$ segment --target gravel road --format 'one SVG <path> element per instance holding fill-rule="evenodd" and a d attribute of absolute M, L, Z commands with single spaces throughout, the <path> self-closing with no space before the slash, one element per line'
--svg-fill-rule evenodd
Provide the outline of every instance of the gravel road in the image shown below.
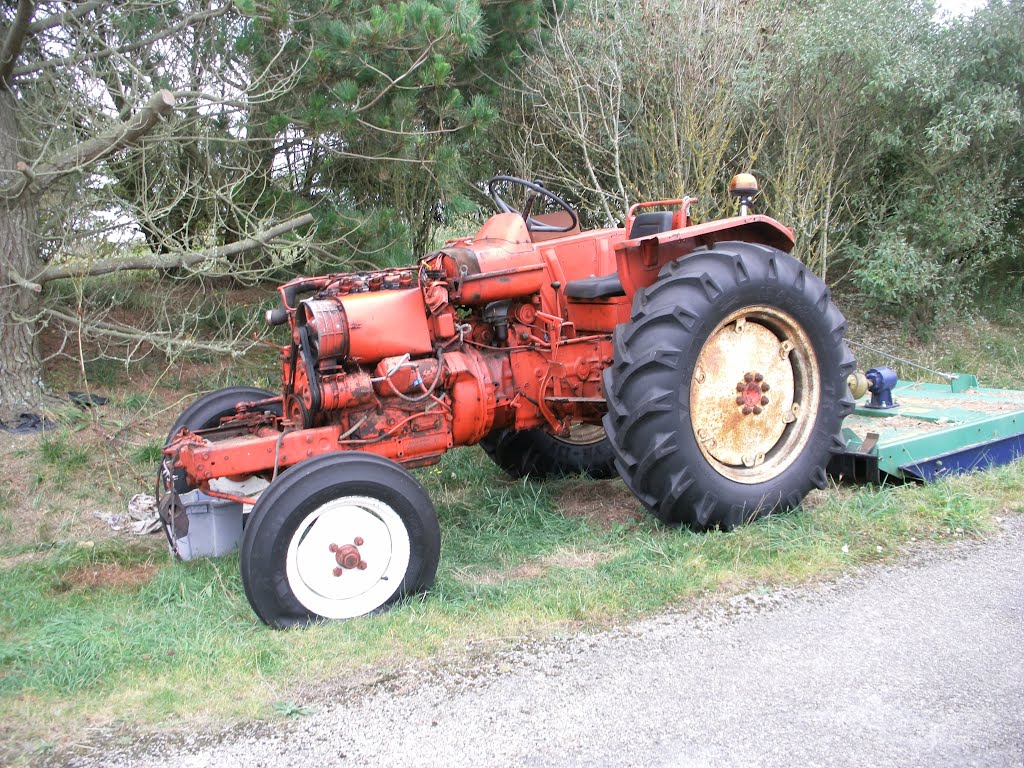
<path fill-rule="evenodd" d="M 147 743 L 132 750 L 75 760 L 73 766 L 208 766 L 244 768 L 298 766 L 857 766 L 1024 766 L 1024 518 L 1010 518 L 997 538 L 918 552 L 902 565 L 871 568 L 828 584 L 792 590 L 757 592 L 644 621 L 618 630 L 488 656 L 468 669 L 409 673 L 291 722 Z"/>

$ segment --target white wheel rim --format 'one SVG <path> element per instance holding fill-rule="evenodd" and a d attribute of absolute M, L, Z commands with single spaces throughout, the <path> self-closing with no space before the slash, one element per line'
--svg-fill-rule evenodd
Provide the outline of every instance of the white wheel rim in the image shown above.
<path fill-rule="evenodd" d="M 286 578 L 295 598 L 307 609 L 327 619 L 343 619 L 364 615 L 384 605 L 400 587 L 407 571 L 410 559 L 410 542 L 408 532 L 400 516 L 391 506 L 378 499 L 362 496 L 346 496 L 327 502 L 306 516 L 293 534 L 286 554 Z M 342 567 L 332 545 L 354 547 L 366 568 Z"/>

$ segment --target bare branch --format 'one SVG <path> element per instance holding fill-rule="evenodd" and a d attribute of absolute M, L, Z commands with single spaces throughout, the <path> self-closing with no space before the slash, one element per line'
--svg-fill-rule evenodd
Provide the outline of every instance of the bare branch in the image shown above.
<path fill-rule="evenodd" d="M 58 26 L 62 25 L 86 15 L 96 9 L 103 7 L 105 3 L 100 0 L 91 0 L 88 2 L 82 2 L 72 9 L 62 13 L 54 14 L 45 18 L 33 22 L 29 28 L 29 32 L 33 34 Z"/>
<path fill-rule="evenodd" d="M 129 270 L 168 269 L 185 267 L 204 262 L 226 258 L 263 246 L 275 238 L 292 231 L 312 224 L 314 220 L 312 214 L 306 213 L 256 234 L 252 237 L 225 245 L 196 252 L 184 252 L 160 255 L 156 254 L 125 259 L 106 259 L 90 263 L 86 262 L 71 265 L 49 266 L 29 281 L 18 283 L 28 287 L 44 284 L 53 280 L 75 277 L 88 277 Z"/>
<path fill-rule="evenodd" d="M 44 308 L 44 314 L 70 324 L 88 333 L 110 337 L 134 344 L 149 344 L 168 353 L 182 349 L 200 349 L 216 353 L 237 357 L 253 346 L 255 341 L 241 348 L 234 343 L 216 344 L 182 337 L 172 333 L 157 331 L 146 331 L 128 326 L 95 320 L 88 320 L 68 314 L 52 308 Z"/>
<path fill-rule="evenodd" d="M 57 155 L 51 162 L 37 164 L 33 169 L 21 169 L 24 178 L 7 188 L 0 188 L 0 197 L 14 198 L 29 188 L 29 178 L 35 190 L 42 190 L 66 175 L 139 140 L 170 112 L 175 103 L 174 95 L 168 90 L 160 90 L 152 96 L 147 104 L 133 117 L 107 133 L 80 143 Z"/>
<path fill-rule="evenodd" d="M 131 44 L 115 48 L 109 47 L 94 52 L 52 59 L 25 65 L 15 68 L 11 71 L 12 76 L 17 76 L 50 69 L 56 69 L 76 65 L 86 61 L 96 61 L 117 55 L 121 55 L 148 48 L 158 41 L 172 37 L 183 30 L 197 23 L 224 15 L 232 7 L 229 1 L 222 7 L 188 16 L 178 23 Z"/>
<path fill-rule="evenodd" d="M 31 19 L 36 5 L 30 0 L 20 0 L 16 12 L 15 17 L 0 51 L 0 85 L 6 86 L 11 77 L 14 70 L 14 63 L 21 52 L 30 27 Z"/>
<path fill-rule="evenodd" d="M 355 113 L 360 113 L 369 109 L 393 88 L 397 86 L 400 82 L 413 73 L 426 61 L 436 41 L 431 40 L 415 61 L 404 73 L 393 79 L 389 78 L 385 73 L 374 67 L 367 60 L 363 60 L 364 65 L 389 80 L 388 85 L 383 88 L 370 102 L 355 109 Z"/>

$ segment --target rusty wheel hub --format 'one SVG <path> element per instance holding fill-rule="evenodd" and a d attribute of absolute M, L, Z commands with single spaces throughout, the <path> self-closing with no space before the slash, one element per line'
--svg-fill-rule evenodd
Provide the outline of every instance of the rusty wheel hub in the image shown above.
<path fill-rule="evenodd" d="M 365 541 L 361 537 L 356 537 L 352 544 L 339 545 L 332 542 L 329 546 L 329 551 L 334 553 L 337 566 L 333 570 L 334 577 L 340 577 L 346 569 L 350 570 L 353 569 L 366 570 L 367 564 L 362 558 L 359 548 Z"/>
<path fill-rule="evenodd" d="M 760 415 L 764 406 L 768 405 L 770 401 L 766 393 L 770 390 L 770 385 L 765 381 L 762 374 L 755 372 L 747 372 L 744 377 L 736 386 L 736 390 L 739 394 L 736 399 L 736 403 L 741 409 L 742 415 Z"/>
<path fill-rule="evenodd" d="M 789 465 L 809 437 L 813 427 L 810 418 L 799 419 L 801 413 L 816 413 L 819 398 L 817 361 L 808 338 L 797 322 L 787 314 L 768 306 L 754 306 L 733 313 L 720 324 L 703 345 L 695 366 L 690 397 L 691 423 L 702 453 L 719 473 L 735 481 L 747 483 L 763 482 L 774 477 Z"/>
<path fill-rule="evenodd" d="M 577 422 L 570 425 L 570 430 L 568 435 L 552 435 L 559 441 L 574 445 L 591 445 L 600 442 L 606 438 L 605 430 L 601 426 L 592 424 L 581 423 Z"/>

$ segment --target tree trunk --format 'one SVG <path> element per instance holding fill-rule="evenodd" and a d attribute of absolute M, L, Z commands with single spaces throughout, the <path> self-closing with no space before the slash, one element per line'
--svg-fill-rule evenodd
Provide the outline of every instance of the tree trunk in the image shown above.
<path fill-rule="evenodd" d="M 35 236 L 37 217 L 35 195 L 28 189 L 22 194 L 7 198 L 0 196 L 0 420 L 7 420 L 16 413 L 38 411 L 45 395 L 40 354 L 34 319 L 39 303 L 38 295 L 20 284 L 24 278 L 31 278 L 39 270 L 38 246 Z M 0 83 L 0 178 L 7 182 L 13 181 L 19 172 L 16 167 L 19 157 L 19 132 L 17 120 L 17 102 L 13 94 Z"/>

